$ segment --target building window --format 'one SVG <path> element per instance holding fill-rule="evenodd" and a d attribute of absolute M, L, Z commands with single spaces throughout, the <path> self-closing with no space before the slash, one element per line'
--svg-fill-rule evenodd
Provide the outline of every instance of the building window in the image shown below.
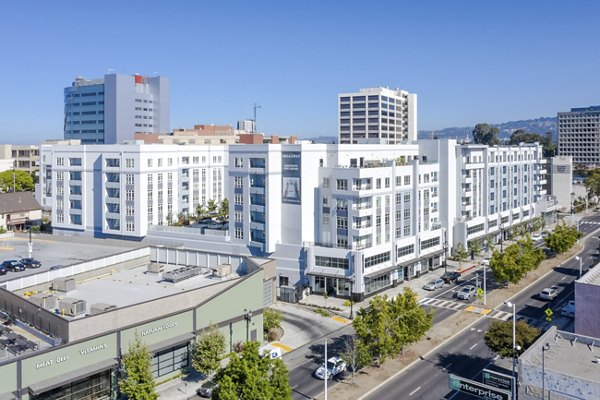
<path fill-rule="evenodd" d="M 135 164 L 134 159 L 132 158 L 127 158 L 126 161 L 126 168 L 134 168 Z"/>
<path fill-rule="evenodd" d="M 411 179 L 410 175 L 406 175 L 405 177 L 404 175 L 404 185 L 410 185 Z"/>
<path fill-rule="evenodd" d="M 134 183 L 134 175 L 132 174 L 126 174 L 126 184 L 131 185 L 135 184 Z"/>
<path fill-rule="evenodd" d="M 397 249 L 397 256 L 398 258 L 413 254 L 414 252 L 414 245 L 409 245 Z"/>
<path fill-rule="evenodd" d="M 234 166 L 237 168 L 243 168 L 243 158 L 234 158 Z"/>
<path fill-rule="evenodd" d="M 346 270 L 350 269 L 349 268 L 349 260 L 346 258 L 340 258 L 320 256 L 315 256 L 315 266 L 334 268 Z"/>
<path fill-rule="evenodd" d="M 151 360 L 151 367 L 155 378 L 163 376 L 186 368 L 189 364 L 189 346 L 186 342 L 186 344 L 170 348 L 156 353 Z"/>
<path fill-rule="evenodd" d="M 63 166 L 64 164 L 64 158 L 60 157 L 59 156 L 56 160 L 57 167 L 58 166 Z"/>
<path fill-rule="evenodd" d="M 436 238 L 433 238 L 421 241 L 421 250 L 426 250 L 424 249 L 430 248 L 436 246 L 440 244 L 440 238 L 438 237 L 434 237 Z"/>
<path fill-rule="evenodd" d="M 81 158 L 69 158 L 69 165 L 72 166 L 81 166 Z"/>
<path fill-rule="evenodd" d="M 345 179 L 337 179 L 336 182 L 337 186 L 337 190 L 348 190 L 348 181 Z"/>
<path fill-rule="evenodd" d="M 135 198 L 135 191 L 133 190 L 127 190 L 126 193 L 126 200 L 133 201 Z"/>
<path fill-rule="evenodd" d="M 236 211 L 235 214 L 235 222 L 241 223 L 242 221 L 243 223 L 243 213 L 238 211 Z"/>
<path fill-rule="evenodd" d="M 153 167 L 153 159 L 149 158 L 147 161 L 147 166 L 149 167 Z"/>
<path fill-rule="evenodd" d="M 348 228 L 347 223 L 347 218 L 345 217 L 337 217 L 337 228 L 340 229 L 346 229 Z"/>
<path fill-rule="evenodd" d="M 235 194 L 234 197 L 234 204 L 237 205 L 242 205 L 243 203 L 243 198 L 242 194 Z"/>
<path fill-rule="evenodd" d="M 135 229 L 135 225 L 133 221 L 127 221 L 126 224 L 126 231 L 133 232 Z"/>
<path fill-rule="evenodd" d="M 243 186 L 243 177 L 234 177 L 234 187 L 238 188 L 242 188 Z"/>
<path fill-rule="evenodd" d="M 322 187 L 325 188 L 329 188 L 329 178 L 323 178 L 322 181 Z"/>
<path fill-rule="evenodd" d="M 366 268 L 383 263 L 390 260 L 390 252 L 386 252 L 379 254 L 365 258 L 365 266 Z"/>
<path fill-rule="evenodd" d="M 235 228 L 235 238 L 238 239 L 244 239 L 244 235 L 243 230 L 242 228 Z"/>

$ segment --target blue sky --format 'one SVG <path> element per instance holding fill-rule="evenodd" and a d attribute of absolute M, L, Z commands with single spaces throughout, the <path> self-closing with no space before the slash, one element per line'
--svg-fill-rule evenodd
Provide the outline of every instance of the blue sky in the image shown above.
<path fill-rule="evenodd" d="M 47 138 L 62 138 L 63 89 L 77 76 L 100 77 L 110 68 L 123 73 L 159 74 L 171 78 L 171 128 L 190 127 L 196 123 L 233 124 L 239 119 L 252 117 L 252 103 L 259 102 L 258 128 L 270 134 L 296 134 L 302 137 L 337 134 L 337 93 L 378 86 L 398 87 L 418 94 L 419 129 L 427 130 L 555 115 L 571 107 L 600 104 L 600 26 L 597 22 L 600 2 L 578 1 L 273 1 L 143 1 L 74 2 L 70 1 L 4 2 L 0 18 L 0 142 L 35 143 Z"/>

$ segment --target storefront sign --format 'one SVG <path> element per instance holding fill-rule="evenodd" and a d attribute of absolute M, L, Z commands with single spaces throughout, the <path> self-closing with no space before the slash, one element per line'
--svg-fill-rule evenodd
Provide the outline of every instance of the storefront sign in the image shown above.
<path fill-rule="evenodd" d="M 58 364 L 70 360 L 68 353 L 63 355 L 59 355 L 50 359 L 39 362 L 35 364 L 35 369 L 37 370 Z M 108 346 L 105 342 L 97 345 L 86 348 L 79 350 L 79 355 L 82 357 L 98 351 L 103 350 L 108 348 Z"/>
<path fill-rule="evenodd" d="M 499 389 L 477 382 L 453 375 L 449 373 L 449 388 L 460 392 L 467 393 L 485 400 L 510 400 L 511 395 L 510 392 Z"/>
<path fill-rule="evenodd" d="M 167 323 L 148 329 L 144 330 L 140 333 L 142 337 L 166 330 L 171 329 L 177 327 L 177 322 L 173 322 L 171 323 Z"/>
<path fill-rule="evenodd" d="M 512 392 L 514 377 L 494 371 L 485 369 L 483 371 L 483 383 L 487 385 L 495 387 L 500 389 L 507 390 Z"/>

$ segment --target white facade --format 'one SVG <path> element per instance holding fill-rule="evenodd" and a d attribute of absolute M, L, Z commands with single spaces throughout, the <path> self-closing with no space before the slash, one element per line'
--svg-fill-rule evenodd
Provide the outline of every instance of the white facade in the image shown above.
<path fill-rule="evenodd" d="M 83 144 L 110 144 L 121 143 L 125 140 L 132 140 L 135 133 L 167 133 L 169 129 L 169 79 L 162 77 L 146 77 L 139 75 L 107 74 L 104 78 L 89 80 L 82 77 L 77 77 L 70 87 L 64 88 L 64 139 L 80 139 Z"/>
<path fill-rule="evenodd" d="M 573 171 L 572 158 L 569 156 L 557 156 L 551 158 L 551 188 L 552 194 L 556 199 L 558 208 L 563 211 L 571 212 L 570 211 L 573 189 Z"/>
<path fill-rule="evenodd" d="M 167 225 L 169 216 L 173 222 L 179 213 L 194 213 L 199 204 L 205 205 L 212 199 L 219 201 L 224 198 L 228 160 L 226 146 L 218 145 L 199 146 L 159 145 L 147 145 L 134 142 L 120 145 L 41 145 L 40 202 L 43 208 L 50 208 L 52 212 L 52 227 L 58 233 L 75 233 L 98 236 L 114 236 L 138 239 L 146 236 L 149 225 Z"/>
<path fill-rule="evenodd" d="M 380 87 L 378 88 L 361 89 L 356 93 L 343 93 L 338 95 L 339 144 L 394 144 L 406 141 L 417 141 L 417 95 L 403 90 Z"/>

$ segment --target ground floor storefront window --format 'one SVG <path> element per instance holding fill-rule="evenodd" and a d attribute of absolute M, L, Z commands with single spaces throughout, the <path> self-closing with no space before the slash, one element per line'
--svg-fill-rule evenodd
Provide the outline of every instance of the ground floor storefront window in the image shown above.
<path fill-rule="evenodd" d="M 112 370 L 108 370 L 67 384 L 32 397 L 31 400 L 107 400 L 112 398 L 111 393 L 113 379 L 112 374 Z"/>
<path fill-rule="evenodd" d="M 314 276 L 314 287 L 313 291 L 316 293 L 326 293 L 331 296 L 348 297 L 350 296 L 350 281 L 346 279 L 332 278 L 333 277 Z"/>
<path fill-rule="evenodd" d="M 382 275 L 371 278 L 365 278 L 365 294 L 372 293 L 391 285 L 390 278 L 388 273 Z"/>
<path fill-rule="evenodd" d="M 155 353 L 151 361 L 152 371 L 155 378 L 163 376 L 175 371 L 178 371 L 189 366 L 189 343 L 184 344 L 169 348 Z"/>

